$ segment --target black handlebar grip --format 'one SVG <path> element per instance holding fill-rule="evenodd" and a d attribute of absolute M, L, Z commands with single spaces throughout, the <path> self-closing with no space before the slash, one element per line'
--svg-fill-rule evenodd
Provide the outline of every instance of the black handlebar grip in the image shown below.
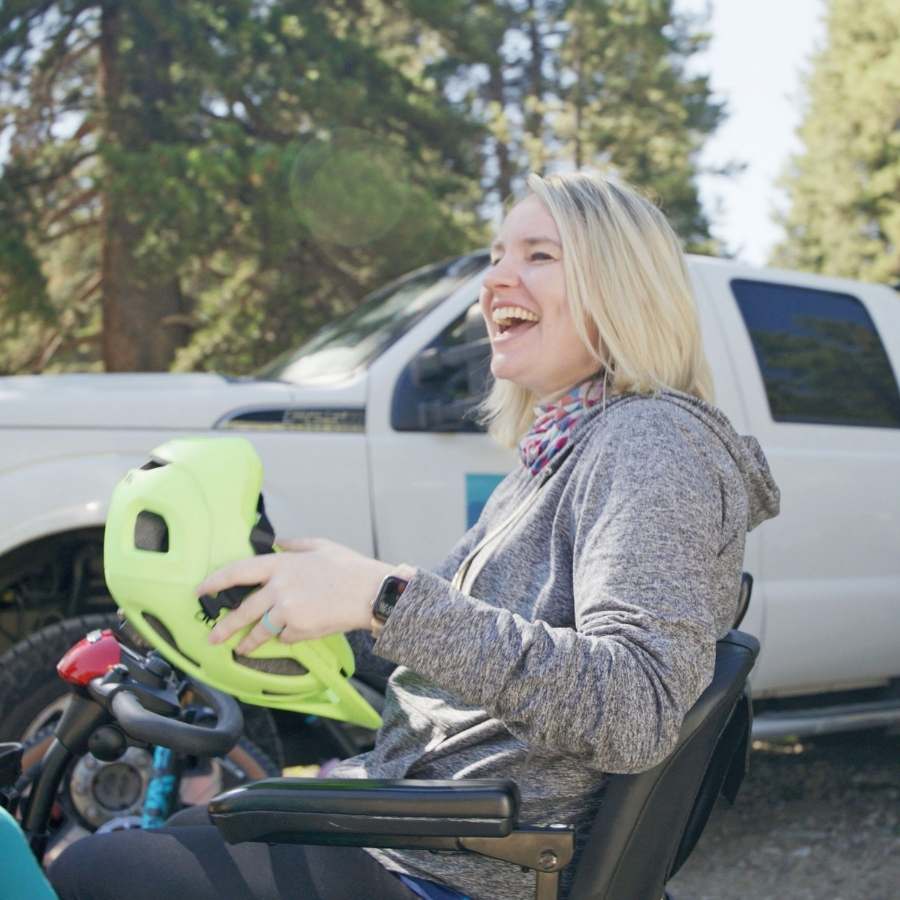
<path fill-rule="evenodd" d="M 127 690 L 121 690 L 114 695 L 111 705 L 112 713 L 125 732 L 133 738 L 150 743 L 169 747 L 181 753 L 200 756 L 214 756 L 226 753 L 236 744 L 243 730 L 243 716 L 237 701 L 228 695 L 192 679 L 191 685 L 197 694 L 213 708 L 217 718 L 216 727 L 208 728 L 183 722 L 154 713 L 143 707 L 135 694 Z"/>

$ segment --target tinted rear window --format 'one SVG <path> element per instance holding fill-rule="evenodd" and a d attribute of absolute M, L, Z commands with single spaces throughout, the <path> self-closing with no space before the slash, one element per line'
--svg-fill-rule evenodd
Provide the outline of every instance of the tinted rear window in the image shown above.
<path fill-rule="evenodd" d="M 873 321 L 862 303 L 852 295 L 768 282 L 734 280 L 730 283 L 753 344 L 763 378 L 772 416 L 776 421 L 785 422 L 900 428 L 900 398 L 896 378 Z"/>

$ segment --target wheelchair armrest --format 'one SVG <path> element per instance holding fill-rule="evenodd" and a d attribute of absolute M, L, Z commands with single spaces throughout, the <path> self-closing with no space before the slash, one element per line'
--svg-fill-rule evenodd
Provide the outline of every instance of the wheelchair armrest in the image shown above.
<path fill-rule="evenodd" d="M 574 829 L 566 826 L 528 827 L 516 828 L 520 805 L 518 789 L 513 780 L 479 779 L 452 781 L 273 778 L 248 784 L 217 796 L 207 805 L 210 817 L 228 843 L 253 842 L 314 844 L 382 848 L 469 851 L 536 871 L 535 900 L 556 900 L 560 871 L 571 861 L 574 850 Z"/>
<path fill-rule="evenodd" d="M 412 839 L 401 845 L 415 847 L 417 838 L 506 837 L 515 828 L 519 809 L 519 794 L 514 782 L 507 780 L 440 781 L 272 778 L 236 788 L 214 798 L 208 805 L 210 818 L 230 844 L 246 841 L 349 844 L 356 846 L 400 846 L 391 838 Z"/>

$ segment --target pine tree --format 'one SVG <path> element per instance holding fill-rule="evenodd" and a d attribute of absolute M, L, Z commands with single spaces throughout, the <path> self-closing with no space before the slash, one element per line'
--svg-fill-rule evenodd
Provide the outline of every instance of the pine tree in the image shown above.
<path fill-rule="evenodd" d="M 827 9 L 827 34 L 825 47 L 815 56 L 807 81 L 808 104 L 799 132 L 803 150 L 792 160 L 783 180 L 790 202 L 782 221 L 787 237 L 773 253 L 774 264 L 828 274 L 894 284 L 900 282 L 900 6 L 893 0 L 830 0 Z"/>
<path fill-rule="evenodd" d="M 0 364 L 4 371 L 41 371 L 68 367 L 120 369 L 216 368 L 243 373 L 292 345 L 386 279 L 426 262 L 478 246 L 500 201 L 522 190 L 525 174 L 593 164 L 618 172 L 657 198 L 691 250 L 710 246 L 695 184 L 697 149 L 722 116 L 703 78 L 686 75 L 685 64 L 706 38 L 695 25 L 673 14 L 671 0 L 334 0 L 327 4 L 298 0 L 141 0 L 12 0 L 0 9 L 0 153 L 8 146 L 0 181 Z"/>
<path fill-rule="evenodd" d="M 461 101 L 472 116 L 485 124 L 490 136 L 483 147 L 483 187 L 495 204 L 522 190 L 526 174 L 592 166 L 616 172 L 659 201 L 690 250 L 708 252 L 714 249 L 696 188 L 697 156 L 705 138 L 716 129 L 723 116 L 722 106 L 712 100 L 707 77 L 687 73 L 687 62 L 708 41 L 700 20 L 675 14 L 671 0 L 506 0 L 474 3 L 455 0 L 434 4 L 421 0 L 416 7 L 440 35 L 448 53 L 431 71 L 450 90 L 462 84 Z"/>
<path fill-rule="evenodd" d="M 724 116 L 722 106 L 712 100 L 707 76 L 686 73 L 686 63 L 709 39 L 693 20 L 674 14 L 672 0 L 568 0 L 565 15 L 566 38 L 561 51 L 562 61 L 560 101 L 553 115 L 554 131 L 563 148 L 555 156 L 573 159 L 575 166 L 590 164 L 615 172 L 648 193 L 662 207 L 689 250 L 711 252 L 715 247 L 709 235 L 709 223 L 701 207 L 696 183 L 697 157 L 706 137 L 714 131 Z"/>
<path fill-rule="evenodd" d="M 288 0 L 267 3 L 146 0 L 137 5 L 116 0 L 21 0 L 0 10 L 0 100 L 10 156 L 0 179 L 0 206 L 9 214 L 0 231 L 0 286 L 7 285 L 0 306 L 20 311 L 7 340 L 25 352 L 11 353 L 10 369 L 37 369 L 101 359 L 107 370 L 158 369 L 207 365 L 243 372 L 295 342 L 389 276 L 471 246 L 478 234 L 472 199 L 478 179 L 477 126 L 473 126 L 383 41 L 381 33 L 403 29 L 419 40 L 404 6 L 372 0 L 337 0 L 327 5 Z"/>

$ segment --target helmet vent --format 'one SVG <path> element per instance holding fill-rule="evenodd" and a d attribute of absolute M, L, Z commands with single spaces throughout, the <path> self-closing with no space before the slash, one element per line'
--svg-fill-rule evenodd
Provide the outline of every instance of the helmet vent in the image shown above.
<path fill-rule="evenodd" d="M 292 676 L 308 674 L 308 670 L 293 658 L 275 658 L 265 659 L 253 658 L 233 653 L 233 659 L 239 664 L 249 668 L 271 674 Z"/>
<path fill-rule="evenodd" d="M 155 616 L 147 612 L 142 612 L 143 618 L 159 637 L 163 641 L 191 663 L 199 668 L 199 663 L 181 650 L 175 641 L 172 634 L 162 621 Z"/>
<path fill-rule="evenodd" d="M 163 467 L 168 464 L 166 461 L 155 458 L 151 458 L 149 461 L 140 467 L 141 470 L 150 470 L 158 468 Z"/>
<path fill-rule="evenodd" d="M 164 519 L 157 514 L 144 510 L 139 513 L 135 523 L 134 538 L 135 548 L 154 552 L 167 553 L 169 549 L 169 535 L 167 525 Z"/>

